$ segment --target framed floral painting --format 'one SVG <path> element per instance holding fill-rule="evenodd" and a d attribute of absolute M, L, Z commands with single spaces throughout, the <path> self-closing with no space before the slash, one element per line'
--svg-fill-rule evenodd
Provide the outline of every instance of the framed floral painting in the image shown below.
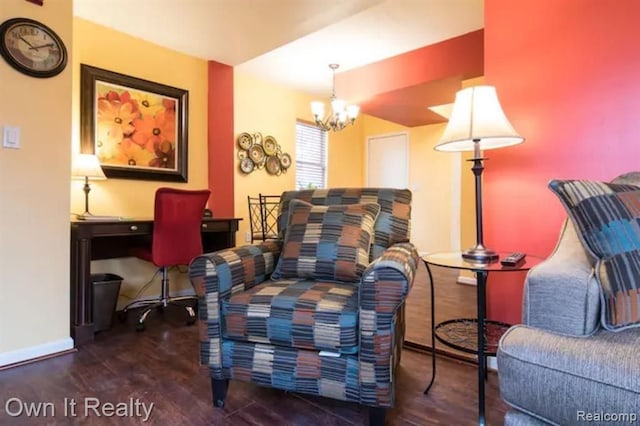
<path fill-rule="evenodd" d="M 94 153 L 99 159 L 105 175 L 110 178 L 135 179 L 165 181 L 188 182 L 187 161 L 188 155 L 187 130 L 188 116 L 187 112 L 188 98 L 188 91 L 81 64 L 81 152 L 86 153 Z"/>

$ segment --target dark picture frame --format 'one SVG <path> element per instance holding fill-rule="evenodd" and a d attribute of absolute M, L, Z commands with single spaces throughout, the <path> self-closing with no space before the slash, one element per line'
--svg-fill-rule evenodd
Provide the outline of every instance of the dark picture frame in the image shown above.
<path fill-rule="evenodd" d="M 97 154 L 106 177 L 125 179 L 184 182 L 188 182 L 188 91 L 170 86 L 87 65 L 81 64 L 80 130 L 82 153 Z"/>

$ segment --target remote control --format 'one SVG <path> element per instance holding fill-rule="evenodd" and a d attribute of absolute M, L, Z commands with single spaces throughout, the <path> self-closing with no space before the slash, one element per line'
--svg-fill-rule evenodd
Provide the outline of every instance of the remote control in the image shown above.
<path fill-rule="evenodd" d="M 500 263 L 504 266 L 516 266 L 519 262 L 523 261 L 525 257 L 525 253 L 517 252 L 513 252 L 506 257 L 501 260 Z"/>

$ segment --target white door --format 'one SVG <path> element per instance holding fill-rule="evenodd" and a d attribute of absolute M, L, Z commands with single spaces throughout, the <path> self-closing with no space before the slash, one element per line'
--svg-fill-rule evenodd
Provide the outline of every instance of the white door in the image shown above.
<path fill-rule="evenodd" d="M 367 187 L 387 187 L 403 189 L 408 188 L 409 184 L 409 154 L 408 133 L 399 133 L 386 135 L 367 137 Z"/>

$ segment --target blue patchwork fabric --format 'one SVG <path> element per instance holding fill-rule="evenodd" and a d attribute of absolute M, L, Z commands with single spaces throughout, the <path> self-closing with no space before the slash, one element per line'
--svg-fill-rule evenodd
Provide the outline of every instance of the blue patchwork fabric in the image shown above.
<path fill-rule="evenodd" d="M 614 331 L 640 326 L 640 247 L 640 188 L 634 185 L 609 183 L 580 180 L 554 180 L 549 183 L 550 189 L 557 195 L 563 204 L 585 248 L 596 260 L 595 275 L 601 287 L 602 311 L 601 322 L 604 328 Z"/>
<path fill-rule="evenodd" d="M 359 363 L 357 355 L 343 355 L 339 357 L 322 356 L 316 351 L 302 351 L 294 348 L 249 342 L 229 340 L 225 340 L 222 345 L 223 361 L 222 371 L 225 377 L 232 379 L 255 383 L 259 385 L 347 401 L 360 402 Z"/>
<path fill-rule="evenodd" d="M 201 363 L 209 367 L 211 378 L 219 380 L 233 379 L 286 390 L 354 402 L 375 407 L 390 407 L 394 406 L 396 373 L 404 338 L 404 308 L 406 297 L 412 286 L 419 259 L 416 248 L 409 242 L 409 233 L 411 193 L 407 190 L 366 188 L 293 191 L 283 193 L 279 219 L 281 227 L 280 240 L 252 246 L 246 246 L 203 255 L 195 259 L 190 266 L 190 277 L 199 297 L 198 323 L 200 328 Z M 281 221 L 288 217 L 289 201 L 299 199 L 319 206 L 374 203 L 380 205 L 381 211 L 375 223 L 370 262 L 356 282 L 337 282 L 305 280 L 268 281 L 281 253 L 286 224 Z M 315 251 L 322 254 L 330 250 L 319 241 Z M 321 347 L 330 352 L 339 352 L 338 356 L 320 356 Z"/>
<path fill-rule="evenodd" d="M 221 370 L 221 343 L 222 335 L 221 312 L 221 300 L 225 300 L 233 293 L 245 291 L 264 281 L 272 272 L 281 248 L 280 241 L 270 240 L 258 245 L 249 245 L 217 252 L 196 257 L 189 266 L 189 271 L 191 282 L 198 297 L 198 311 L 199 319 L 198 323 L 200 339 L 200 364 L 209 366 L 214 377 L 220 378 Z"/>
<path fill-rule="evenodd" d="M 357 353 L 358 292 L 356 286 L 337 284 L 333 282 L 282 280 L 265 282 L 247 291 L 235 294 L 221 304 L 224 321 L 224 336 L 231 339 L 288 346 L 299 348 L 346 353 Z"/>
<path fill-rule="evenodd" d="M 305 201 L 311 204 L 320 206 L 374 203 L 380 205 L 380 212 L 374 226 L 374 230 L 372 246 L 369 256 L 370 261 L 380 256 L 389 247 L 397 243 L 408 242 L 410 235 L 411 202 L 412 196 L 411 191 L 404 189 L 378 188 L 332 188 L 328 189 L 302 190 L 298 191 L 287 191 L 282 194 L 278 219 L 278 227 L 280 238 L 284 239 L 289 215 L 290 201 L 294 199 Z"/>
<path fill-rule="evenodd" d="M 368 264 L 374 225 L 381 207 L 374 203 L 322 206 L 316 206 L 294 198 L 290 203 L 286 230 L 281 254 L 272 278 L 307 278 L 347 282 L 357 281 Z"/>

